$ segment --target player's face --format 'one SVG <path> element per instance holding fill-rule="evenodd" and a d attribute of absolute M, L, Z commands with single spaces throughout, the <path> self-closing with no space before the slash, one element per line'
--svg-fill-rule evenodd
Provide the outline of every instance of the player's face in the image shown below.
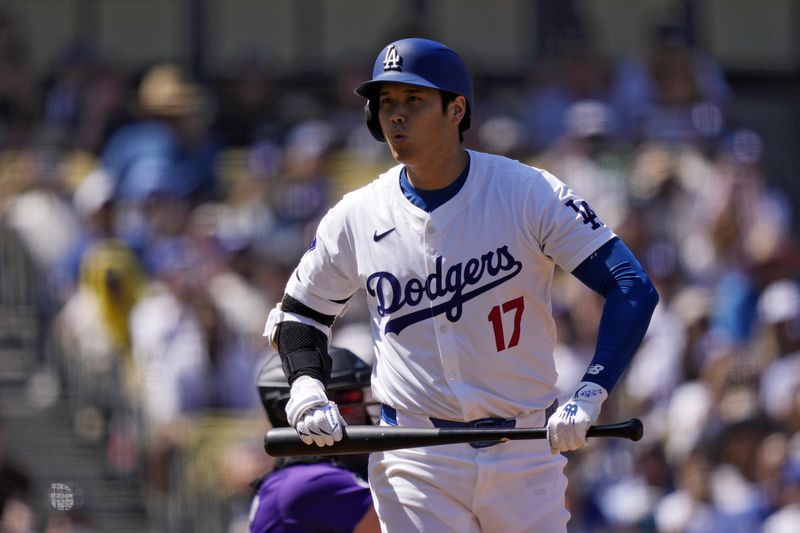
<path fill-rule="evenodd" d="M 441 157 L 441 153 L 446 153 L 459 144 L 458 133 L 458 123 L 460 119 L 451 111 L 454 104 L 451 104 L 447 111 L 443 111 L 440 92 L 434 89 L 399 83 L 383 83 L 379 95 L 379 118 L 382 130 L 395 160 L 405 164 L 423 164 Z"/>

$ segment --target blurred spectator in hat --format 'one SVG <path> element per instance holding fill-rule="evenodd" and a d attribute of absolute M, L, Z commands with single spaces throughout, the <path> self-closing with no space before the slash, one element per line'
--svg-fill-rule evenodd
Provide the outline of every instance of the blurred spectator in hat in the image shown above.
<path fill-rule="evenodd" d="M 569 186 L 589 202 L 593 210 L 604 214 L 604 222 L 611 227 L 618 228 L 627 211 L 627 175 L 631 161 L 628 149 L 620 144 L 615 133 L 616 116 L 612 108 L 601 100 L 586 100 L 576 101 L 565 109 L 563 117 L 564 127 L 563 134 L 551 144 L 550 148 L 535 158 L 534 165 L 546 168 L 559 175 L 567 176 Z"/>
<path fill-rule="evenodd" d="M 253 388 L 245 386 L 253 382 L 262 358 L 263 349 L 257 336 L 245 334 L 231 327 L 230 316 L 221 310 L 207 293 L 201 293 L 194 301 L 194 312 L 202 329 L 204 340 L 204 356 L 200 364 L 189 369 L 179 375 L 177 384 L 179 388 L 181 413 L 186 414 L 217 410 L 246 411 L 259 406 L 258 395 Z"/>
<path fill-rule="evenodd" d="M 643 110 L 634 127 L 634 140 L 657 140 L 674 144 L 701 144 L 702 136 L 705 132 L 697 126 L 707 126 L 705 122 L 696 122 L 701 118 L 704 109 L 710 112 L 713 108 L 718 115 L 717 129 L 711 129 L 712 134 L 717 133 L 721 124 L 722 115 L 720 109 L 702 100 L 698 83 L 689 58 L 682 53 L 658 53 L 653 59 L 651 67 L 651 75 L 653 83 L 653 99 Z"/>
<path fill-rule="evenodd" d="M 569 106 L 564 118 L 566 133 L 569 137 L 592 141 L 605 140 L 613 137 L 615 116 L 614 111 L 606 104 L 600 101 L 592 100 L 582 100 Z"/>
<path fill-rule="evenodd" d="M 764 515 L 768 513 L 768 504 L 765 500 L 759 486 L 758 455 L 765 439 L 771 432 L 770 424 L 753 411 L 751 416 L 747 415 L 739 420 L 729 422 L 726 426 L 715 438 L 716 455 L 715 466 L 710 479 L 713 500 L 716 506 L 727 515 L 735 517 L 740 527 L 748 526 L 747 532 L 757 530 L 758 524 Z"/>
<path fill-rule="evenodd" d="M 67 300 L 58 317 L 57 323 L 60 340 L 67 352 L 74 352 L 77 357 L 87 361 L 105 359 L 104 365 L 110 364 L 109 358 L 130 356 L 129 314 L 140 296 L 145 280 L 138 258 L 123 242 L 115 239 L 99 239 L 86 246 L 80 262 L 80 280 L 76 290 Z"/>
<path fill-rule="evenodd" d="M 176 369 L 192 366 L 198 362 L 203 350 L 201 327 L 192 307 L 202 286 L 201 257 L 188 239 L 183 237 L 161 242 L 153 251 L 153 268 L 155 276 L 132 311 L 130 324 L 133 355 L 143 374 L 145 390 L 149 392 L 143 397 L 146 417 L 152 421 L 169 421 L 178 411 L 180 403 L 176 396 L 178 389 L 171 381 L 177 377 Z M 150 372 L 156 367 L 163 367 L 164 372 Z M 170 386 L 159 386 L 164 379 L 170 382 Z"/>
<path fill-rule="evenodd" d="M 204 265 L 205 290 L 209 299 L 225 324 L 227 335 L 259 336 L 264 326 L 258 319 L 276 303 L 268 297 L 266 291 L 258 285 L 257 271 L 260 265 L 258 256 L 251 236 L 240 227 L 225 226 L 226 221 L 235 216 L 226 204 L 206 203 L 199 206 L 192 212 L 185 234 L 200 251 Z M 257 196 L 252 202 L 260 203 Z"/>
<path fill-rule="evenodd" d="M 762 165 L 763 143 L 757 132 L 746 129 L 738 129 L 726 136 L 714 161 L 717 194 L 714 202 L 707 204 L 712 220 L 710 234 L 720 269 L 717 274 L 717 297 L 711 322 L 716 333 L 735 343 L 744 343 L 751 340 L 757 320 L 757 302 L 760 291 L 770 282 L 797 273 L 797 246 L 791 231 L 791 209 L 785 194 L 769 184 Z"/>
<path fill-rule="evenodd" d="M 631 163 L 629 180 L 630 208 L 640 214 L 646 227 L 651 231 L 650 240 L 662 241 L 678 246 L 695 233 L 709 231 L 705 205 L 708 186 L 708 175 L 713 173 L 713 168 L 699 151 L 689 146 L 675 146 L 660 142 L 648 142 L 638 148 Z M 677 218 L 674 213 L 681 213 Z"/>
<path fill-rule="evenodd" d="M 649 531 L 655 529 L 653 512 L 659 500 L 666 494 L 674 490 L 673 474 L 660 445 L 655 442 L 639 444 L 630 474 L 608 483 L 601 489 L 602 483 L 598 483 L 598 487 L 590 496 L 596 500 L 596 504 L 605 524 L 614 531 Z"/>
<path fill-rule="evenodd" d="M 625 56 L 617 62 L 613 71 L 611 89 L 613 106 L 619 114 L 622 134 L 631 141 L 658 140 L 681 143 L 694 143 L 718 134 L 730 97 L 730 88 L 721 68 L 713 58 L 695 46 L 688 27 L 672 14 L 659 14 L 648 29 L 648 48 L 644 57 Z"/>
<path fill-rule="evenodd" d="M 583 31 L 572 32 L 560 50 L 559 57 L 552 61 L 550 70 L 539 65 L 532 74 L 532 86 L 522 98 L 520 114 L 524 122 L 533 152 L 538 152 L 548 149 L 555 142 L 563 136 L 567 128 L 565 116 L 571 105 L 584 100 L 592 100 L 609 103 L 608 82 L 608 73 L 603 60 L 598 56 L 589 36 Z"/>
<path fill-rule="evenodd" d="M 4 159 L 9 193 L 6 197 L 4 187 L 0 187 L 0 200 L 8 203 L 0 204 L 6 225 L 15 231 L 26 247 L 36 267 L 36 273 L 48 282 L 55 282 L 56 288 L 61 281 L 53 278 L 61 274 L 60 269 L 79 236 L 80 223 L 72 207 L 68 193 L 63 182 L 63 157 L 56 151 L 38 148 L 30 148 L 13 153 L 0 154 Z"/>
<path fill-rule="evenodd" d="M 722 259 L 735 261 L 741 264 L 754 264 L 774 257 L 791 238 L 791 207 L 785 193 L 770 184 L 763 165 L 765 148 L 762 136 L 750 128 L 739 128 L 730 132 L 723 138 L 714 157 L 716 202 L 709 206 L 714 217 L 713 238 Z"/>
<path fill-rule="evenodd" d="M 117 200 L 114 195 L 114 185 L 112 180 L 102 168 L 94 168 L 78 185 L 72 195 L 72 204 L 79 223 L 78 237 L 64 260 L 63 270 L 70 290 L 78 283 L 81 267 L 85 253 L 95 242 L 106 239 L 117 239 L 116 223 L 117 209 Z"/>
<path fill-rule="evenodd" d="M 519 119 L 506 113 L 499 112 L 483 119 L 478 129 L 477 141 L 482 149 L 517 159 L 522 159 L 530 153 L 524 125 Z"/>
<path fill-rule="evenodd" d="M 330 204 L 330 192 L 331 180 L 327 163 L 333 140 L 333 127 L 325 121 L 317 119 L 310 119 L 301 122 L 290 129 L 285 138 L 282 170 L 279 174 L 270 197 L 270 204 L 276 219 L 276 228 L 272 236 L 268 251 L 278 259 L 289 264 L 296 260 L 304 253 L 312 239 L 316 224 Z"/>
<path fill-rule="evenodd" d="M 713 340 L 710 330 L 710 318 L 713 302 L 713 292 L 707 287 L 686 284 L 675 296 L 669 306 L 679 318 L 684 330 L 681 359 L 681 375 L 683 381 L 692 381 L 698 379 L 706 356 L 711 350 Z"/>
<path fill-rule="evenodd" d="M 676 490 L 663 497 L 655 506 L 655 523 L 657 531 L 665 533 L 704 533 L 712 531 L 719 531 L 747 533 L 752 531 L 752 524 L 740 521 L 739 517 L 727 513 L 715 503 L 711 481 L 714 464 L 707 451 L 702 448 L 695 448 L 678 467 Z"/>
<path fill-rule="evenodd" d="M 668 458 L 672 464 L 678 464 L 684 461 L 694 448 L 700 444 L 709 426 L 713 425 L 710 420 L 714 400 L 709 385 L 699 379 L 682 383 L 675 388 L 664 412 L 665 416 L 662 433 L 665 443 L 664 448 Z"/>
<path fill-rule="evenodd" d="M 141 115 L 139 119 L 118 129 L 108 141 L 101 154 L 101 165 L 115 181 L 117 194 L 123 201 L 143 203 L 151 194 L 169 195 L 195 202 L 217 195 L 216 159 L 220 146 L 209 132 L 209 101 L 202 86 L 188 79 L 177 65 L 165 63 L 156 65 L 147 70 L 139 83 L 137 107 Z"/>
<path fill-rule="evenodd" d="M 148 276 L 156 276 L 163 263 L 163 250 L 168 250 L 174 241 L 181 239 L 187 232 L 192 213 L 192 206 L 187 198 L 158 192 L 150 194 L 142 203 L 133 206 L 120 200 L 118 231 L 137 253 L 141 259 L 143 267 Z"/>
<path fill-rule="evenodd" d="M 761 376 L 760 387 L 760 402 L 765 412 L 771 420 L 777 423 L 786 423 L 794 407 L 795 399 L 800 389 L 800 283 L 790 278 L 770 283 L 759 296 L 758 305 L 758 315 L 769 336 L 771 358 Z"/>
<path fill-rule="evenodd" d="M 238 171 L 232 172 L 228 185 L 228 189 L 223 202 L 219 204 L 218 225 L 219 237 L 225 246 L 233 250 L 242 249 L 249 246 L 260 248 L 267 246 L 277 223 L 274 207 L 271 203 L 271 196 L 277 185 L 277 181 L 282 168 L 283 151 L 279 145 L 269 140 L 260 140 L 240 154 Z"/>

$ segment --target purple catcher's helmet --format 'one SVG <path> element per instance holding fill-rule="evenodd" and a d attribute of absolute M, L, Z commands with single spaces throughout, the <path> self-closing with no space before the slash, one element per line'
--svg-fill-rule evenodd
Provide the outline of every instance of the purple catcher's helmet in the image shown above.
<path fill-rule="evenodd" d="M 464 96 L 467 102 L 466 113 L 460 124 L 460 132 L 469 128 L 473 97 L 472 81 L 463 60 L 455 51 L 436 41 L 419 38 L 408 38 L 393 42 L 385 47 L 378 56 L 373 67 L 372 79 L 358 85 L 354 92 L 368 99 L 365 109 L 368 129 L 377 140 L 386 142 L 377 117 L 377 103 L 376 92 L 383 82 L 395 82 L 431 88 Z"/>

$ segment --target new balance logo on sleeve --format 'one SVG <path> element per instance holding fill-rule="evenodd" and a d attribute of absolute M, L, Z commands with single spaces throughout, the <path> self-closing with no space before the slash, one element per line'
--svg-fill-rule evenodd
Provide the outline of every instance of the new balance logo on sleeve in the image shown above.
<path fill-rule="evenodd" d="M 601 373 L 604 369 L 604 366 L 599 364 L 593 364 L 588 367 L 588 368 L 586 373 L 592 375 L 597 375 Z"/>

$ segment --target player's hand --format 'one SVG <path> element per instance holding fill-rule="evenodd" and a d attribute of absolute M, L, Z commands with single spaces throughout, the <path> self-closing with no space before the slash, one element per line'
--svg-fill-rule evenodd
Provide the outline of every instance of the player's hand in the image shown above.
<path fill-rule="evenodd" d="M 552 454 L 578 449 L 586 444 L 586 435 L 589 427 L 596 423 L 603 403 L 608 396 L 607 391 L 600 385 L 585 381 L 580 384 L 571 400 L 558 407 L 547 423 L 547 434 Z"/>
<path fill-rule="evenodd" d="M 343 428 L 346 424 L 339 412 L 338 407 L 334 402 L 330 401 L 320 407 L 313 407 L 305 411 L 299 422 L 297 422 L 296 429 L 301 439 L 305 444 L 309 444 L 313 443 L 320 447 L 329 446 L 342 439 L 343 433 Z"/>
<path fill-rule="evenodd" d="M 289 402 L 286 407 L 287 418 L 291 426 L 295 428 L 304 444 L 315 444 L 320 447 L 331 445 L 335 442 L 341 440 L 346 423 L 340 414 L 337 405 L 333 402 L 328 400 L 324 386 L 320 381 L 309 376 L 301 376 L 292 383 Z"/>

